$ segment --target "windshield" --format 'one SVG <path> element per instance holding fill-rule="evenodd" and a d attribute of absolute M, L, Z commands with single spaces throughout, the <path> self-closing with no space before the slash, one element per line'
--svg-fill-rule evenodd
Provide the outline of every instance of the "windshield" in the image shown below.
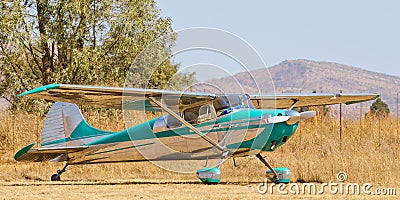
<path fill-rule="evenodd" d="M 217 111 L 221 111 L 221 110 L 230 108 L 231 109 L 247 108 L 251 108 L 253 109 L 255 108 L 247 94 L 242 94 L 244 95 L 227 95 L 218 97 L 214 105 Z M 218 104 L 217 107 L 215 104 Z"/>

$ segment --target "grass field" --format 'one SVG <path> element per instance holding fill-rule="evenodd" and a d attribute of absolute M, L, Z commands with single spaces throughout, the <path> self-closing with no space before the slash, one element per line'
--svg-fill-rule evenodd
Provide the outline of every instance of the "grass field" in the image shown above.
<path fill-rule="evenodd" d="M 20 195 L 15 197 L 34 197 L 47 198 L 47 195 L 62 195 L 63 191 L 80 191 L 80 188 L 90 188 L 88 193 L 79 193 L 86 198 L 94 198 L 98 196 L 106 198 L 118 198 L 120 191 L 125 191 L 139 198 L 152 198 L 162 193 L 157 191 L 168 191 L 163 197 L 171 199 L 178 195 L 184 195 L 189 198 L 196 197 L 207 199 L 211 197 L 221 199 L 230 199 L 234 197 L 260 197 L 255 187 L 264 180 L 266 167 L 255 158 L 240 158 L 236 160 L 239 166 L 234 168 L 232 158 L 222 165 L 222 182 L 228 183 L 216 186 L 201 186 L 195 174 L 184 174 L 167 171 L 149 163 L 102 164 L 82 166 L 70 166 L 62 176 L 63 180 L 74 183 L 85 181 L 97 183 L 111 181 L 134 181 L 129 184 L 84 184 L 80 186 L 73 184 L 55 185 L 48 182 L 50 175 L 62 167 L 63 163 L 18 163 L 13 160 L 14 153 L 20 148 L 34 141 L 39 141 L 41 125 L 44 119 L 32 115 L 21 113 L 6 113 L 0 120 L 0 181 L 0 197 L 7 194 Z M 339 119 L 327 116 L 303 122 L 296 133 L 287 143 L 272 153 L 263 153 L 274 167 L 288 167 L 292 172 L 291 181 L 300 183 L 307 182 L 320 183 L 332 181 L 337 181 L 336 176 L 338 172 L 346 172 L 348 176 L 347 182 L 356 183 L 371 183 L 384 186 L 400 188 L 400 175 L 399 171 L 400 163 L 400 137 L 397 133 L 397 127 L 395 119 L 389 117 L 380 119 L 372 116 L 355 120 L 345 119 L 342 124 L 342 136 L 340 140 Z M 111 117 L 95 113 L 85 113 L 89 123 L 98 128 L 117 131 L 125 128 L 120 117 Z M 147 180 L 176 180 L 178 184 L 146 184 Z M 138 180 L 146 183 L 140 184 L 133 183 Z M 193 184 L 180 184 L 182 180 Z M 19 182 L 29 183 L 18 187 Z M 122 194 L 124 198 L 133 197 Z M 308 196 L 294 196 L 300 198 Z"/>

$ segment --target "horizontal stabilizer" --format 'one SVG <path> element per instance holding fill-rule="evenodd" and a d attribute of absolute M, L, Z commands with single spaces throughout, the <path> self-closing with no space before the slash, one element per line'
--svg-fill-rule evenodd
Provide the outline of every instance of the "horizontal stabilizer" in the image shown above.
<path fill-rule="evenodd" d="M 88 148 L 87 146 L 71 147 L 60 147 L 46 148 L 30 149 L 37 143 L 33 143 L 23 148 L 15 154 L 14 159 L 17 161 L 23 161 L 38 162 L 49 161 L 59 157 L 61 157 L 65 154 L 70 153 L 75 153 L 81 151 L 82 151 Z M 56 160 L 59 161 L 65 161 L 62 159 L 60 160 Z"/>

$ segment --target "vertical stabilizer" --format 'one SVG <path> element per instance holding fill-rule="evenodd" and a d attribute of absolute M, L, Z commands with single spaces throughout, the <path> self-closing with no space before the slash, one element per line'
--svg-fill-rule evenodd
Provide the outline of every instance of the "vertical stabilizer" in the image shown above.
<path fill-rule="evenodd" d="M 106 135 L 112 133 L 105 131 L 99 130 L 90 126 L 85 120 L 77 105 L 71 103 L 61 102 L 56 102 L 49 111 L 45 121 L 42 129 L 41 140 L 41 146 L 49 148 L 50 147 L 59 147 L 78 146 L 96 138 L 97 136 L 101 136 Z"/>

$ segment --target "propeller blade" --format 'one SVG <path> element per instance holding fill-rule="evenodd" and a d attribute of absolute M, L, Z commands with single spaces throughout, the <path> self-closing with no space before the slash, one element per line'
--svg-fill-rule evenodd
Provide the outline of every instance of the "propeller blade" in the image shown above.
<path fill-rule="evenodd" d="M 290 116 L 290 118 L 286 123 L 290 125 L 292 125 L 299 122 L 301 120 L 309 119 L 313 117 L 321 115 L 319 111 L 306 111 L 301 113 L 297 113 L 299 112 L 292 110 L 290 110 L 286 112 L 287 117 L 288 116 Z"/>
<path fill-rule="evenodd" d="M 290 119 L 290 116 L 276 116 L 272 117 L 266 118 L 262 121 L 265 121 L 263 122 L 267 124 L 274 123 L 272 124 L 278 123 L 285 122 Z"/>
<path fill-rule="evenodd" d="M 300 120 L 311 119 L 309 118 L 315 117 L 320 115 L 320 112 L 318 111 L 306 111 L 301 113 L 300 114 Z"/>

